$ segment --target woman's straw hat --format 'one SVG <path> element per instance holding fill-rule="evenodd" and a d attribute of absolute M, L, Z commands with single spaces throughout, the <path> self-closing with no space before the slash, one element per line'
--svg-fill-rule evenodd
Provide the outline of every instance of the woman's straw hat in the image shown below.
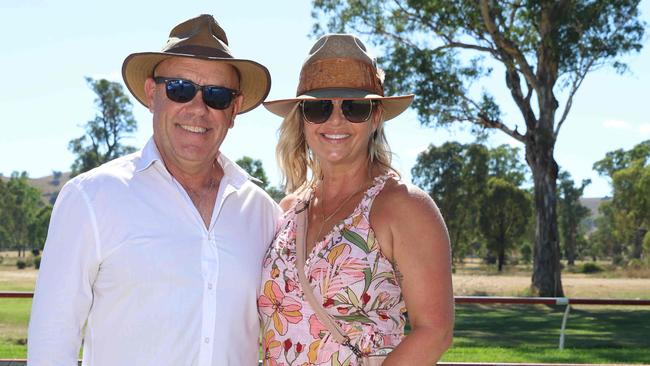
<path fill-rule="evenodd" d="M 384 96 L 384 90 L 383 86 L 384 76 L 383 71 L 377 67 L 375 58 L 369 54 L 361 41 L 355 36 L 348 34 L 327 34 L 320 38 L 311 49 L 307 58 L 303 64 L 295 98 L 264 102 L 264 106 L 273 113 L 285 118 L 295 104 L 303 100 L 314 99 L 366 99 L 381 100 L 384 111 L 384 119 L 389 120 L 395 117 L 408 108 L 413 99 L 414 95 L 393 96 Z"/>

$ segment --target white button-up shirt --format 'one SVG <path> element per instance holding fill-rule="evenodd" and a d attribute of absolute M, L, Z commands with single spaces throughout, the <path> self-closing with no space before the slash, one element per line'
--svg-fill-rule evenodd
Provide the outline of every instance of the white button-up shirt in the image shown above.
<path fill-rule="evenodd" d="M 217 159 L 225 174 L 221 181 L 209 229 L 183 188 L 167 171 L 154 143 L 151 139 L 142 151 L 115 160 L 69 181 L 61 191 L 54 207 L 34 297 L 28 336 L 28 364 L 32 366 L 56 365 L 60 366 L 77 365 L 80 345 L 83 337 L 83 365 L 93 366 L 230 365 L 257 366 L 259 322 L 256 309 L 262 258 L 275 233 L 279 209 L 275 202 L 250 180 L 248 174 L 222 155 Z"/>

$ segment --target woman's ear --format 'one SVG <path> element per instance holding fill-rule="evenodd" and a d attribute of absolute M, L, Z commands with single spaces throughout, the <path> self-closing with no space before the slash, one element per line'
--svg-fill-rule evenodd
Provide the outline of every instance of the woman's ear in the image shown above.
<path fill-rule="evenodd" d="M 373 133 L 376 132 L 379 127 L 380 124 L 383 123 L 383 119 L 384 111 L 383 106 L 381 103 L 377 103 L 374 113 L 372 115 L 372 125 Z"/>

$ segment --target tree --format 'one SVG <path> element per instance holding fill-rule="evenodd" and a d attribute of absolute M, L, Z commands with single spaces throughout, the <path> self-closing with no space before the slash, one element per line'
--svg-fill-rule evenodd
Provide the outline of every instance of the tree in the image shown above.
<path fill-rule="evenodd" d="M 635 161 L 640 160 L 647 161 L 650 157 L 650 140 L 646 140 L 636 145 L 628 151 L 620 149 L 606 153 L 605 157 L 593 164 L 593 169 L 599 173 L 602 176 L 612 177 L 614 173 L 630 166 Z"/>
<path fill-rule="evenodd" d="M 267 188 L 269 184 L 267 176 L 263 167 L 262 161 L 257 159 L 252 159 L 251 157 L 245 156 L 236 161 L 236 164 L 242 168 L 250 175 L 256 179 L 254 182 L 263 189 Z"/>
<path fill-rule="evenodd" d="M 589 179 L 583 180 L 581 186 L 575 186 L 573 180 L 568 172 L 564 171 L 559 174 L 560 181 L 559 188 L 558 206 L 559 216 L 559 224 L 561 239 L 564 245 L 565 254 L 568 265 L 574 265 L 577 253 L 577 246 L 584 234 L 580 229 L 581 222 L 590 215 L 590 210 L 580 203 L 580 199 L 583 195 L 584 190 L 587 185 L 591 183 Z"/>
<path fill-rule="evenodd" d="M 616 244 L 621 246 L 620 250 L 615 250 L 614 262 L 622 264 L 624 251 L 627 251 L 631 259 L 640 259 L 643 251 L 643 241 L 646 234 L 650 229 L 650 140 L 638 144 L 628 151 L 621 149 L 606 153 L 606 157 L 594 164 L 594 169 L 601 175 L 610 177 L 613 190 L 613 198 L 608 212 L 610 220 L 615 221 L 617 225 L 612 234 L 615 238 Z"/>
<path fill-rule="evenodd" d="M 51 185 L 56 186 L 60 185 L 60 182 L 63 175 L 64 174 L 60 171 L 53 170 L 52 173 L 52 180 L 48 182 Z"/>
<path fill-rule="evenodd" d="M 506 145 L 501 145 L 490 150 L 489 168 L 490 176 L 499 178 L 511 183 L 516 187 L 520 187 L 526 180 L 526 172 L 525 165 L 521 161 L 519 157 L 520 149 Z"/>
<path fill-rule="evenodd" d="M 284 191 L 276 187 L 270 186 L 267 176 L 263 167 L 262 161 L 258 159 L 253 159 L 247 156 L 244 156 L 236 161 L 236 164 L 242 168 L 250 175 L 256 179 L 254 182 L 263 189 L 277 202 L 278 202 L 285 196 Z"/>
<path fill-rule="evenodd" d="M 650 166 L 640 159 L 635 161 L 628 167 L 620 170 L 614 173 L 612 179 L 614 189 L 613 204 L 616 210 L 623 214 L 632 226 L 629 234 L 631 247 L 630 256 L 633 259 L 640 259 L 642 254 L 644 236 L 650 229 Z"/>
<path fill-rule="evenodd" d="M 521 239 L 526 232 L 531 210 L 528 194 L 511 183 L 502 179 L 493 177 L 489 179 L 482 209 L 480 212 L 480 225 L 481 231 L 486 239 L 488 244 L 488 248 L 496 253 L 498 267 L 498 271 L 501 272 L 506 258 L 506 252 L 516 241 Z"/>
<path fill-rule="evenodd" d="M 314 0 L 315 33 L 320 33 L 324 27 L 336 32 L 349 31 L 368 36 L 388 54 L 381 62 L 386 72 L 387 88 L 390 93 L 414 93 L 418 95 L 413 104 L 423 125 L 447 125 L 457 122 L 469 123 L 474 131 L 498 130 L 524 144 L 526 160 L 532 171 L 536 212 L 536 232 L 532 284 L 540 296 L 563 296 L 560 272 L 560 255 L 556 206 L 556 183 L 558 167 L 554 157 L 554 149 L 561 127 L 567 119 L 576 93 L 587 75 L 600 67 L 612 65 L 619 71 L 625 71 L 625 65 L 618 60 L 620 55 L 641 50 L 645 24 L 639 19 L 638 0 L 589 1 L 585 0 L 535 0 L 513 1 L 467 0 L 449 1 L 418 0 Z M 505 120 L 493 96 L 486 89 L 478 93 L 474 86 L 479 79 L 490 75 L 495 64 L 503 73 L 506 88 L 520 113 L 521 121 Z M 559 95 L 564 96 L 564 107 L 560 109 Z"/>
<path fill-rule="evenodd" d="M 627 226 L 629 226 L 626 218 L 614 209 L 611 201 L 605 201 L 600 204 L 598 208 L 600 214 L 596 219 L 596 230 L 590 237 L 593 260 L 599 255 L 605 255 L 610 257 L 614 265 L 622 264 L 624 252 L 624 233 L 628 231 Z"/>
<path fill-rule="evenodd" d="M 4 244 L 9 244 L 9 247 L 19 251 L 19 256 L 24 256 L 25 249 L 41 249 L 44 243 L 51 210 L 51 206 L 45 205 L 41 199 L 41 194 L 39 190 L 28 184 L 26 171 L 21 173 L 14 172 L 6 183 L 0 180 L 0 238 Z"/>
<path fill-rule="evenodd" d="M 97 80 L 86 78 L 88 84 L 97 96 L 95 102 L 98 112 L 94 118 L 84 125 L 85 134 L 78 138 L 71 140 L 68 147 L 70 151 L 78 156 L 71 167 L 71 177 L 87 171 L 116 158 L 135 151 L 135 148 L 123 144 L 123 139 L 137 130 L 137 123 L 132 114 L 132 105 L 128 97 L 124 92 L 121 84 L 103 79 Z"/>
<path fill-rule="evenodd" d="M 413 182 L 429 194 L 437 202 L 448 228 L 452 249 L 452 257 L 455 263 L 463 260 L 470 251 L 478 252 L 484 237 L 479 226 L 480 213 L 485 210 L 484 199 L 489 177 L 502 178 L 517 187 L 525 181 L 525 173 L 523 165 L 517 161 L 518 149 L 503 145 L 490 150 L 482 144 L 461 144 L 457 142 L 448 142 L 438 147 L 431 145 L 423 152 L 418 155 L 416 163 L 412 170 Z M 493 257 L 488 257 L 488 262 Z"/>
<path fill-rule="evenodd" d="M 457 142 L 448 142 L 439 147 L 432 145 L 425 151 L 419 154 L 415 165 L 412 169 L 413 183 L 417 185 L 430 195 L 436 202 L 445 220 L 449 233 L 452 250 L 452 257 L 455 263 L 462 261 L 470 249 L 471 245 L 480 234 L 478 230 L 478 214 L 480 210 L 481 198 L 487 181 L 488 159 L 489 153 L 483 145 L 464 145 Z"/>

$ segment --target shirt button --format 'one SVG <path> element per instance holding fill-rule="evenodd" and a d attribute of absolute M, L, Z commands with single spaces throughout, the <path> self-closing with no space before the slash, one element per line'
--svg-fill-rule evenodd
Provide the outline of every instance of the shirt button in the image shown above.
<path fill-rule="evenodd" d="M 212 290 L 211 289 L 213 288 L 213 284 L 211 283 L 208 284 L 208 289 Z"/>
<path fill-rule="evenodd" d="M 204 341 L 206 344 L 210 342 L 210 338 L 209 337 L 205 337 L 204 340 Z"/>

